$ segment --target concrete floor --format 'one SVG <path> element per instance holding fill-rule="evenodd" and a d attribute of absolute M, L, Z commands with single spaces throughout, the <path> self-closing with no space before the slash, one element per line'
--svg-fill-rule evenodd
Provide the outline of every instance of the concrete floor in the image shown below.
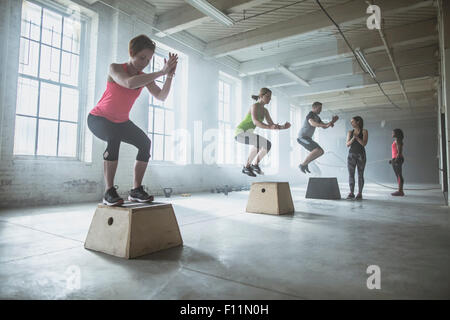
<path fill-rule="evenodd" d="M 368 184 L 365 189 L 366 200 L 361 202 L 347 201 L 329 201 L 304 199 L 305 189 L 291 187 L 296 211 L 294 215 L 278 216 L 245 213 L 248 192 L 233 192 L 228 195 L 207 193 L 195 194 L 188 198 L 177 196 L 171 198 L 185 245 L 132 260 L 126 260 L 83 249 L 83 243 L 96 207 L 95 203 L 52 207 L 0 210 L 0 299 L 298 299 L 450 299 L 450 247 L 449 208 L 445 206 L 440 191 L 409 191 L 405 198 L 391 198 L 389 190 Z M 369 290 L 365 284 L 369 276 L 365 271 L 370 264 L 381 268 L 381 290 Z M 80 271 L 79 289 L 73 278 L 72 270 Z M 347 191 L 346 186 L 341 186 L 343 196 Z"/>

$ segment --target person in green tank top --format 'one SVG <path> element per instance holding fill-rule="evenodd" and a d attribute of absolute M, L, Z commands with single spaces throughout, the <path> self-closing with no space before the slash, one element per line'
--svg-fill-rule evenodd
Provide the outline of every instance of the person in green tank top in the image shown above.
<path fill-rule="evenodd" d="M 241 123 L 237 127 L 235 131 L 235 140 L 240 143 L 252 145 L 248 159 L 242 170 L 243 173 L 256 178 L 255 172 L 262 175 L 263 173 L 259 166 L 260 162 L 263 158 L 271 149 L 271 142 L 263 137 L 254 133 L 253 130 L 257 127 L 265 129 L 276 130 L 287 129 L 291 126 L 289 122 L 287 122 L 283 125 L 273 123 L 268 110 L 264 106 L 270 102 L 272 92 L 267 88 L 261 88 L 259 95 L 252 95 L 252 98 L 257 101 L 252 106 Z M 265 118 L 267 124 L 263 122 Z"/>

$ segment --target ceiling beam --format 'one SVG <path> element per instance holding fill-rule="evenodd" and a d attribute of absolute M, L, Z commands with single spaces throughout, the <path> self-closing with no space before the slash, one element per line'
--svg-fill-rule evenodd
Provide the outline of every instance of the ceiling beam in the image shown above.
<path fill-rule="evenodd" d="M 226 55 L 248 48 L 262 45 L 263 44 L 290 38 L 304 34 L 311 33 L 334 26 L 330 20 L 320 9 L 310 14 L 297 16 L 285 21 L 272 24 L 253 30 L 210 42 L 205 51 L 206 56 L 216 57 Z M 327 8 L 327 12 L 333 17 L 337 23 L 341 25 L 365 22 L 368 17 L 366 11 L 368 6 L 365 1 L 357 0 Z M 404 12 L 413 9 L 432 5 L 433 1 L 413 0 L 380 0 L 376 3 L 381 9 L 383 15 Z"/>
<path fill-rule="evenodd" d="M 332 106 L 338 108 L 360 108 L 360 106 L 368 105 L 373 104 L 385 104 L 387 100 L 384 95 L 380 92 L 376 93 L 369 96 L 362 96 L 362 95 L 346 97 L 344 96 L 340 97 L 336 97 L 332 99 L 328 98 L 321 98 L 319 95 L 312 99 L 305 100 L 300 98 L 292 100 L 295 101 L 297 106 L 302 107 L 310 107 L 314 101 L 320 101 L 325 105 Z M 408 93 L 417 100 L 425 99 L 429 99 L 436 100 L 435 90 L 430 88 L 425 88 L 415 91 L 409 91 Z M 400 93 L 397 87 L 396 91 L 385 92 L 395 101 Z M 402 103 L 402 99 L 398 99 L 398 102 Z"/>
<path fill-rule="evenodd" d="M 328 92 L 353 90 L 371 86 L 376 86 L 376 84 L 372 78 L 367 74 L 358 74 L 334 80 L 329 80 L 315 83 L 308 87 L 298 86 L 298 85 L 286 87 L 283 89 L 290 97 L 297 97 Z M 411 66 L 399 68 L 400 77 L 405 80 L 410 79 L 430 77 L 434 77 L 438 75 L 437 63 L 419 66 Z M 377 73 L 377 79 L 380 83 L 396 81 L 395 73 L 391 70 L 388 70 Z"/>
<path fill-rule="evenodd" d="M 283 53 L 261 58 L 251 60 L 241 63 L 240 72 L 242 76 L 249 75 L 253 75 L 277 70 L 277 66 L 281 64 L 287 66 L 291 69 L 310 64 L 354 56 L 343 40 L 337 40 L 331 40 L 326 44 L 318 45 L 299 50 L 294 50 Z M 437 24 L 436 20 L 432 19 L 408 25 L 404 25 L 386 30 L 386 36 L 390 43 L 391 47 L 395 48 L 428 42 L 437 43 L 438 37 L 436 28 Z M 368 31 L 367 35 L 348 37 L 350 44 L 354 47 L 359 47 L 366 54 L 373 52 L 384 50 L 384 46 L 378 34 Z"/>
<path fill-rule="evenodd" d="M 344 101 L 331 101 L 325 102 L 320 99 L 316 100 L 323 103 L 324 109 L 329 110 L 346 110 L 361 109 L 368 108 L 376 106 L 386 106 L 388 102 L 384 96 L 377 96 L 379 97 L 374 97 L 358 99 L 346 102 Z M 434 96 L 434 91 L 424 91 L 422 92 L 416 92 L 410 94 L 413 108 L 419 106 L 423 106 L 424 104 L 429 103 L 433 105 L 437 105 L 437 100 Z M 408 105 L 403 98 L 401 93 L 388 95 L 394 103 L 398 104 L 400 108 L 404 107 L 408 107 Z M 301 105 L 299 106 L 310 108 L 312 104 L 306 105 Z M 394 108 L 391 104 L 390 109 Z"/>
<path fill-rule="evenodd" d="M 158 37 L 163 37 L 166 35 L 175 33 L 194 27 L 212 19 L 187 3 L 177 8 L 169 11 L 158 16 L 155 27 L 161 32 L 157 33 Z M 237 12 L 248 9 L 268 1 L 269 0 L 217 0 L 208 2 L 222 12 Z"/>
<path fill-rule="evenodd" d="M 363 74 L 364 72 L 359 66 L 356 59 L 348 58 L 343 61 L 336 62 L 331 64 L 317 65 L 311 67 L 294 70 L 289 70 L 297 76 L 312 84 L 317 82 L 335 79 L 356 74 Z M 429 46 L 427 47 L 410 50 L 395 51 L 394 54 L 397 65 L 400 67 L 411 65 L 417 65 L 433 63 L 439 61 L 437 56 L 438 50 L 437 46 Z M 388 56 L 382 52 L 378 52 L 366 55 L 366 59 L 375 73 L 392 68 L 390 64 Z M 266 76 L 261 79 L 265 84 L 265 86 L 270 88 L 287 86 L 297 84 L 289 77 L 281 73 Z"/>
<path fill-rule="evenodd" d="M 310 104 L 315 101 L 319 100 L 328 101 L 342 100 L 351 99 L 359 97 L 367 97 L 383 95 L 382 94 L 377 85 L 373 85 L 364 88 L 352 90 L 347 90 L 325 93 L 313 94 L 296 98 L 298 101 Z M 436 81 L 432 78 L 420 78 L 418 79 L 410 79 L 405 81 L 406 88 L 408 92 L 433 91 L 437 90 Z M 398 85 L 394 82 L 389 82 L 387 83 L 383 83 L 383 89 L 388 94 L 398 93 Z"/>

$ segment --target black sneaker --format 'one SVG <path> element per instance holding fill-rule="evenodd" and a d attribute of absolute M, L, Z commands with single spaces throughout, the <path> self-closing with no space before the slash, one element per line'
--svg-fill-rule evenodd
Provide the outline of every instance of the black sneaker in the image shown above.
<path fill-rule="evenodd" d="M 247 174 L 247 175 L 252 177 L 256 177 L 256 175 L 253 171 L 251 167 L 246 167 L 244 166 L 242 170 L 242 173 Z"/>
<path fill-rule="evenodd" d="M 260 175 L 264 175 L 264 172 L 260 169 L 259 165 L 255 164 L 256 165 L 251 165 L 250 167 L 252 170 L 253 171 Z"/>
<path fill-rule="evenodd" d="M 358 193 L 355 199 L 356 200 L 362 200 L 363 198 L 361 193 Z"/>
<path fill-rule="evenodd" d="M 305 166 L 301 164 L 300 163 L 299 167 L 302 172 L 306 174 L 306 172 L 310 173 L 310 172 L 307 165 Z"/>
<path fill-rule="evenodd" d="M 155 199 L 154 198 L 153 196 L 148 194 L 144 189 L 143 186 L 140 186 L 140 187 L 133 189 L 130 190 L 128 198 L 129 201 L 140 202 L 142 203 L 147 202 L 151 202 Z"/>
<path fill-rule="evenodd" d="M 349 200 L 351 200 L 355 198 L 355 197 L 354 193 L 349 193 L 349 194 L 346 199 Z"/>
<path fill-rule="evenodd" d="M 110 206 L 119 205 L 123 204 L 124 202 L 123 198 L 120 197 L 117 192 L 118 186 L 113 186 L 105 192 L 103 199 L 103 204 Z"/>

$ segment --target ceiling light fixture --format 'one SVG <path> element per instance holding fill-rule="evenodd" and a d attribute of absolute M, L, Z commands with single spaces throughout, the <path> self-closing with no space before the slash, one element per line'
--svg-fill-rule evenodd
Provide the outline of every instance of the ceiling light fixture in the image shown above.
<path fill-rule="evenodd" d="M 363 66 L 373 79 L 374 78 L 376 77 L 376 76 L 373 70 L 370 66 L 362 52 L 359 48 L 356 48 L 355 51 L 356 54 Z"/>

